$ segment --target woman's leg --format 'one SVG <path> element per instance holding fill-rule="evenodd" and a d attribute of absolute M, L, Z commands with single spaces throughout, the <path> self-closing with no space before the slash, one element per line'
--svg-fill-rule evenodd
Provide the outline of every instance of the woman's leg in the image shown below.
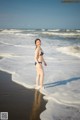
<path fill-rule="evenodd" d="M 41 65 L 37 65 L 36 68 L 37 73 L 36 80 L 36 86 L 38 86 L 39 81 L 40 83 L 40 88 L 42 88 L 44 79 L 44 73 L 43 66 L 40 64 Z"/>
<path fill-rule="evenodd" d="M 40 75 L 38 74 L 37 73 L 36 80 L 36 86 L 38 86 L 39 82 Z"/>
<path fill-rule="evenodd" d="M 40 70 L 40 86 L 42 89 L 44 78 L 44 71 L 42 67 Z"/>

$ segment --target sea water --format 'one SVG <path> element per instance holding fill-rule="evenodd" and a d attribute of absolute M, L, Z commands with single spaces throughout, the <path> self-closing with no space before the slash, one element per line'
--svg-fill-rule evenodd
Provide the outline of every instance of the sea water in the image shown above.
<path fill-rule="evenodd" d="M 4 71 L 8 72 L 12 74 L 12 81 L 13 81 L 24 86 L 28 88 L 33 89 L 35 88 L 36 71 L 34 63 L 35 62 L 34 60 L 35 46 L 34 42 L 36 38 L 40 38 L 41 40 L 41 46 L 45 54 L 44 53 L 44 58 L 47 63 L 47 66 L 44 66 L 44 71 L 45 75 L 44 82 L 44 87 L 41 92 L 45 95 L 44 98 L 47 102 L 46 106 L 46 110 L 41 113 L 40 116 L 41 120 L 80 120 L 80 30 L 76 30 L 50 29 L 1 29 L 0 32 L 0 69 Z"/>

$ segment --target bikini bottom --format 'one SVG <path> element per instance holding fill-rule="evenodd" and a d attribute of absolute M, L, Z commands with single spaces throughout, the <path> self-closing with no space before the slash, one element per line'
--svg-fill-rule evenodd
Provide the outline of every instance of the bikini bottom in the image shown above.
<path fill-rule="evenodd" d="M 37 63 L 37 62 L 35 62 L 35 66 Z M 42 63 L 42 62 L 38 62 L 39 63 L 43 64 Z"/>

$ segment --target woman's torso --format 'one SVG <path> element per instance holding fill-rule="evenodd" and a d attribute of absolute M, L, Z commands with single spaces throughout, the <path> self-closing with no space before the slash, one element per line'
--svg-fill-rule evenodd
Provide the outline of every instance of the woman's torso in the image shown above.
<path fill-rule="evenodd" d="M 39 47 L 38 59 L 39 62 L 42 62 L 43 60 L 43 55 L 44 53 L 41 47 Z"/>

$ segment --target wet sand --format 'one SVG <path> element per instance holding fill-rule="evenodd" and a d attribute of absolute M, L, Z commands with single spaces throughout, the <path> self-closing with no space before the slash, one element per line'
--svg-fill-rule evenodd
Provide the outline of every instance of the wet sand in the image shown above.
<path fill-rule="evenodd" d="M 11 75 L 5 72 L 1 71 L 0 72 L 0 112 L 8 112 L 8 119 L 11 120 L 40 120 L 40 113 L 45 110 L 46 101 L 43 100 L 43 95 L 39 92 L 37 90 L 24 88 L 24 87 L 15 83 L 11 80 Z"/>

